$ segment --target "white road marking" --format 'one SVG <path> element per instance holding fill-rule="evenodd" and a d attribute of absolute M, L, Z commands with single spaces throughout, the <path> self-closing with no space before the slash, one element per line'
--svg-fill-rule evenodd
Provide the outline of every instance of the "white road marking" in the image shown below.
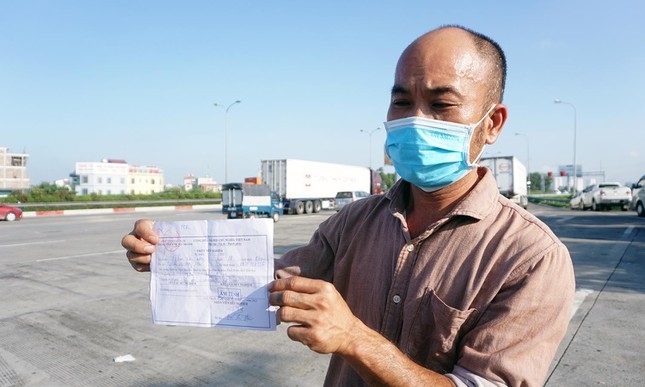
<path fill-rule="evenodd" d="M 66 242 L 66 240 L 52 240 L 50 241 L 35 241 L 23 243 L 12 244 L 0 245 L 0 248 L 5 247 L 9 247 L 24 246 L 38 244 L 58 243 Z"/>
<path fill-rule="evenodd" d="M 581 289 L 576 290 L 573 302 L 573 307 L 571 315 L 571 319 L 573 317 L 578 309 L 584 301 L 586 297 L 593 293 L 594 291 L 590 289 L 581 288 Z"/>
<path fill-rule="evenodd" d="M 631 226 L 628 226 L 624 232 L 624 235 L 628 235 L 631 234 L 635 227 L 633 225 L 629 225 Z"/>
<path fill-rule="evenodd" d="M 59 260 L 63 260 L 70 259 L 87 257 L 104 255 L 118 253 L 124 253 L 125 256 L 125 252 L 124 248 L 119 250 L 110 251 L 95 253 L 90 253 L 86 254 L 74 255 L 58 257 L 48 258 L 36 260 L 36 262 L 41 262 Z"/>
<path fill-rule="evenodd" d="M 563 223 L 569 221 L 569 220 L 575 218 L 572 216 L 565 216 L 560 218 L 555 222 L 559 223 Z"/>

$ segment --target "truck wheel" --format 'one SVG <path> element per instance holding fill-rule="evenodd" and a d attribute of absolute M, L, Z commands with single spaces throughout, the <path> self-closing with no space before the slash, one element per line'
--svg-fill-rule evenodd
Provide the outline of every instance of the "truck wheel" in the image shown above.
<path fill-rule="evenodd" d="M 594 211 L 598 211 L 600 210 L 600 206 L 594 201 L 596 200 L 592 200 L 592 210 Z"/>
<path fill-rule="evenodd" d="M 276 223 L 278 222 L 280 218 L 280 214 L 278 212 L 274 212 L 272 216 L 272 218 L 275 224 Z"/>
<path fill-rule="evenodd" d="M 636 205 L 636 211 L 638 216 L 641 217 L 645 217 L 645 207 L 643 203 L 644 202 L 639 201 Z"/>
<path fill-rule="evenodd" d="M 311 201 L 306 201 L 305 204 L 305 211 L 308 215 L 309 214 L 313 213 L 313 202 Z"/>
<path fill-rule="evenodd" d="M 314 200 L 314 210 L 313 208 L 314 213 L 317 213 L 321 211 L 322 207 L 321 201 L 320 200 L 316 200 L 315 202 Z"/>
<path fill-rule="evenodd" d="M 296 214 L 299 215 L 303 214 L 304 212 L 305 207 L 303 202 L 302 201 L 298 201 L 296 204 Z"/>

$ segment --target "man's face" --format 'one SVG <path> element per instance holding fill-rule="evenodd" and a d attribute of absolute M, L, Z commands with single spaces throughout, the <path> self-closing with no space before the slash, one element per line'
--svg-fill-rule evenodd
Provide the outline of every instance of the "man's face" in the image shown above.
<path fill-rule="evenodd" d="M 450 28 L 435 31 L 420 38 L 404 51 L 397 65 L 387 119 L 390 120 L 415 116 L 464 124 L 476 123 L 490 106 L 484 106 L 487 100 L 489 84 L 489 64 L 480 58 L 469 35 L 462 30 Z M 492 123 L 486 118 L 475 131 L 470 145 L 471 153 L 471 160 L 479 154 L 484 144 L 485 131 Z"/>

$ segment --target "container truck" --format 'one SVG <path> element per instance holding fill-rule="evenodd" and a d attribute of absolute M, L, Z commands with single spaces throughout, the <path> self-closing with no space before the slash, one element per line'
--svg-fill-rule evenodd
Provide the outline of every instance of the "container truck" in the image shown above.
<path fill-rule="evenodd" d="M 522 207 L 526 209 L 528 205 L 527 171 L 525 166 L 521 163 L 517 157 L 513 156 L 502 156 L 500 157 L 485 157 L 481 158 L 479 165 L 489 168 L 492 172 L 497 184 L 500 194 L 510 199 Z"/>
<path fill-rule="evenodd" d="M 276 192 L 282 200 L 285 214 L 292 214 L 315 213 L 325 209 L 332 209 L 335 196 L 339 191 L 365 191 L 371 193 L 381 193 L 380 175 L 369 168 L 349 165 L 322 162 L 291 159 L 278 159 L 276 160 L 262 160 L 260 171 L 261 181 L 269 186 L 271 190 Z"/>
<path fill-rule="evenodd" d="M 222 185 L 222 212 L 226 215 L 228 219 L 243 218 L 266 217 L 272 218 L 274 222 L 277 222 L 283 213 L 282 204 L 279 197 L 276 193 L 271 191 L 268 185 L 264 184 L 230 183 Z"/>

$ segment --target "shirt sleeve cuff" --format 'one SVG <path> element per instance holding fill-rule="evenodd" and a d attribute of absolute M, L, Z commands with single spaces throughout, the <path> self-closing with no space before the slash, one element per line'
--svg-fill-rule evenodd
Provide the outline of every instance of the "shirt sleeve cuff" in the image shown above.
<path fill-rule="evenodd" d="M 507 387 L 505 383 L 491 381 L 484 378 L 473 373 L 462 367 L 456 365 L 451 373 L 444 376 L 448 377 L 457 387 Z"/>

